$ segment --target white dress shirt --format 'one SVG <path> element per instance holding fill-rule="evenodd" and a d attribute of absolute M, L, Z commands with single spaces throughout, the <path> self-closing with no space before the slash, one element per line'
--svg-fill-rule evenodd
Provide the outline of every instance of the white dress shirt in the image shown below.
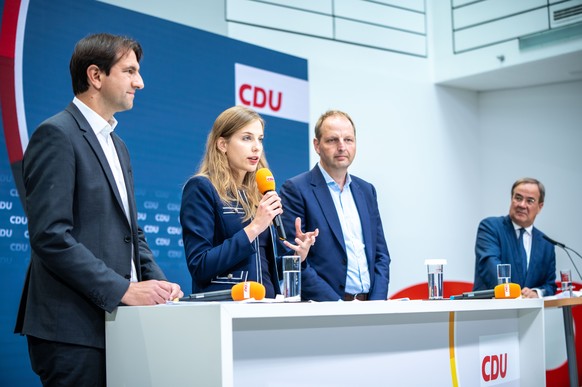
<path fill-rule="evenodd" d="M 365 250 L 362 228 L 359 214 L 350 189 L 351 181 L 351 177 L 347 173 L 346 181 L 342 190 L 329 174 L 318 164 L 329 189 L 341 225 L 347 256 L 348 265 L 345 292 L 352 294 L 368 293 L 370 289 L 370 277 Z"/>
<path fill-rule="evenodd" d="M 121 198 L 125 214 L 131 227 L 131 222 L 129 212 L 129 208 L 127 191 L 119 159 L 111 134 L 117 125 L 117 120 L 113 117 L 109 123 L 75 96 L 73 102 L 84 116 L 95 133 L 105 155 L 115 180 L 117 188 Z M 130 258 L 131 262 L 131 282 L 137 282 L 137 274 L 134 260 Z M 132 258 L 134 252 L 132 244 Z"/>

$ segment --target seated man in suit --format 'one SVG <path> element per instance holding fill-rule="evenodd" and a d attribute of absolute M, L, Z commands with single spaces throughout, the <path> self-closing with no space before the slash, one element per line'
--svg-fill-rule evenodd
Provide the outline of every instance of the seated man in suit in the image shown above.
<path fill-rule="evenodd" d="M 552 295 L 556 292 L 556 263 L 554 246 L 543 238 L 543 233 L 533 226 L 534 221 L 544 205 L 545 189 L 542 183 L 532 178 L 522 178 L 513 184 L 511 192 L 511 202 L 508 216 L 486 218 L 480 222 L 477 234 L 475 251 L 476 259 L 474 290 L 493 289 L 497 284 L 497 263 L 511 264 L 511 282 L 519 284 L 522 288 L 522 297 L 527 298 L 534 298 Z"/>
<path fill-rule="evenodd" d="M 339 111 L 328 111 L 321 116 L 315 126 L 314 148 L 320 157 L 319 163 L 311 170 L 290 179 L 283 184 L 280 195 L 284 211 L 282 216 L 286 231 L 295 230 L 294 222 L 297 217 L 304 219 L 304 228 L 310 230 L 320 229 L 319 236 L 316 243 L 310 248 L 307 258 L 302 265 L 302 299 L 319 301 L 358 300 L 387 300 L 390 259 L 378 208 L 376 192 L 373 185 L 347 172 L 356 154 L 356 142 L 355 127 L 352 120 L 346 113 Z M 292 241 L 296 235 L 288 235 Z"/>

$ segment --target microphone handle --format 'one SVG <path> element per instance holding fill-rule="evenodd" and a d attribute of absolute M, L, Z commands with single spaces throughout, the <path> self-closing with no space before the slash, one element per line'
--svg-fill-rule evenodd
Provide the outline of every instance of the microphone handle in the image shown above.
<path fill-rule="evenodd" d="M 493 298 L 495 294 L 494 290 L 485 290 L 481 291 L 476 291 L 464 293 L 463 296 L 464 296 L 469 299 L 482 299 Z"/>
<path fill-rule="evenodd" d="M 276 215 L 272 221 L 276 229 L 277 234 L 279 239 L 283 241 L 287 239 L 286 234 L 281 217 L 279 216 L 281 215 Z M 263 194 L 264 194 L 270 191 L 265 191 Z"/>
<path fill-rule="evenodd" d="M 285 231 L 282 220 L 280 216 L 281 215 L 276 215 L 274 219 L 273 218 L 273 223 L 275 226 L 278 236 L 280 240 L 285 240 L 287 239 Z"/>
<path fill-rule="evenodd" d="M 494 288 L 490 290 L 482 290 L 478 291 L 466 292 L 460 295 L 456 295 L 451 297 L 451 299 L 457 300 L 466 299 L 487 299 L 494 298 L 495 294 Z"/>
<path fill-rule="evenodd" d="M 232 300 L 231 289 L 226 290 L 214 291 L 203 293 L 198 293 L 190 294 L 189 296 L 183 297 L 178 300 L 183 301 L 217 301 Z"/>
<path fill-rule="evenodd" d="M 554 245 L 556 245 L 564 249 L 565 247 L 566 249 L 566 245 L 562 243 L 556 241 L 544 234 L 543 237 L 543 238 L 549 242 Z"/>

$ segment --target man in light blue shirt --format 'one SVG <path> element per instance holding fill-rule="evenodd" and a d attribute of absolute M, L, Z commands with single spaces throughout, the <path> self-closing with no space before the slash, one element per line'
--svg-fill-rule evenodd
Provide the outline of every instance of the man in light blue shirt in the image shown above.
<path fill-rule="evenodd" d="M 355 127 L 351 118 L 344 112 L 332 110 L 325 113 L 320 117 L 315 127 L 314 147 L 320 158 L 319 163 L 310 171 L 294 177 L 283 184 L 280 194 L 284 210 L 282 217 L 287 230 L 294 230 L 295 219 L 300 216 L 306 229 L 319 228 L 320 232 L 316 245 L 312 246 L 302 269 L 302 299 L 320 301 L 355 300 L 386 300 L 388 291 L 390 258 L 385 240 L 374 186 L 355 176 L 348 174 L 348 168 L 354 160 L 356 152 L 356 140 Z"/>

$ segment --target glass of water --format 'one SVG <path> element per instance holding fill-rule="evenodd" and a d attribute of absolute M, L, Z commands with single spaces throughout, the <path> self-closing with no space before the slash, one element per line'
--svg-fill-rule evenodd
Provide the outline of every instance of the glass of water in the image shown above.
<path fill-rule="evenodd" d="M 282 256 L 283 278 L 283 288 L 282 290 L 285 302 L 301 302 L 301 256 Z"/>
<path fill-rule="evenodd" d="M 511 265 L 509 264 L 498 264 L 497 267 L 497 271 L 498 285 L 501 284 L 510 283 L 511 277 Z"/>
<path fill-rule="evenodd" d="M 428 295 L 430 300 L 439 300 L 443 299 L 443 295 L 444 291 L 443 286 L 443 270 L 446 260 L 442 259 L 432 259 L 428 260 L 424 260 L 427 267 L 428 279 Z"/>
<path fill-rule="evenodd" d="M 560 270 L 561 284 L 561 290 L 564 295 L 568 297 L 572 297 L 573 295 L 572 281 L 571 270 L 567 269 L 569 270 Z"/>

